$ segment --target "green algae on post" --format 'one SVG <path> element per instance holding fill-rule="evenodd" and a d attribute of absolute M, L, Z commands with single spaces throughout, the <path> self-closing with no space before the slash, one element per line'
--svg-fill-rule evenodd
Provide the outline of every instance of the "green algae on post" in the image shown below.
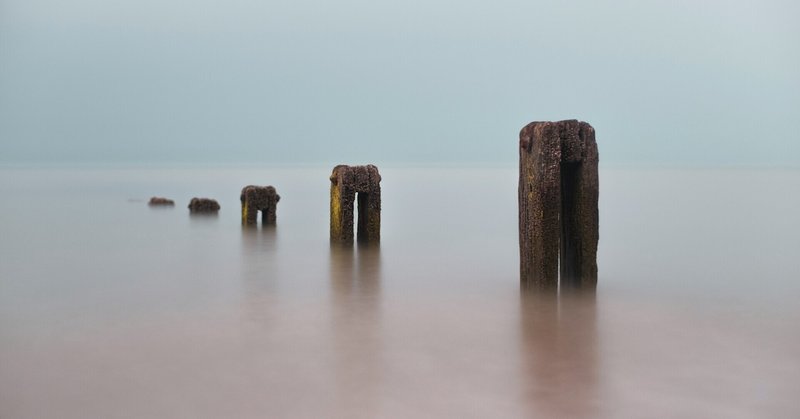
<path fill-rule="evenodd" d="M 376 166 L 372 165 L 360 166 L 339 165 L 334 168 L 330 178 L 331 183 L 330 216 L 330 237 L 332 242 L 347 244 L 352 244 L 354 240 L 354 206 L 357 201 L 358 219 L 357 241 L 361 243 L 376 243 L 380 241 L 381 190 L 380 185 L 381 177 Z"/>
<path fill-rule="evenodd" d="M 280 197 L 273 186 L 260 186 L 248 185 L 243 188 L 240 195 L 240 199 L 242 207 L 242 225 L 253 225 L 257 224 L 257 216 L 259 210 L 262 214 L 262 225 L 272 225 L 276 224 L 276 218 L 277 204 L 280 200 Z"/>

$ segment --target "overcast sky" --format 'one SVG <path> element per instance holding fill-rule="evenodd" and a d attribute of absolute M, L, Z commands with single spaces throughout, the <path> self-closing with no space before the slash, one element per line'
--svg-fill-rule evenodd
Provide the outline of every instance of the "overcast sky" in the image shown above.
<path fill-rule="evenodd" d="M 0 163 L 204 164 L 209 163 L 482 163 L 515 164 L 519 129 L 532 120 L 582 119 L 595 126 L 603 165 L 681 165 L 800 166 L 800 1 L 601 1 L 339 0 L 0 0 Z"/>

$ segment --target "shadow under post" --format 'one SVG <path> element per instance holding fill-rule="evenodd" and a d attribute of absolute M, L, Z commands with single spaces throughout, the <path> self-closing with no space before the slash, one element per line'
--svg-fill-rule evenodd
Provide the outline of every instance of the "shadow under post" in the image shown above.
<path fill-rule="evenodd" d="M 332 242 L 330 249 L 330 282 L 332 334 L 332 345 L 334 352 L 334 386 L 336 410 L 343 417 L 380 417 L 380 389 L 382 381 L 383 361 L 382 357 L 383 347 L 381 329 L 381 270 L 380 249 L 377 244 L 342 245 Z"/>
<path fill-rule="evenodd" d="M 523 396 L 531 417 L 554 417 L 587 418 L 602 416 L 599 410 L 599 377 L 596 311 L 596 295 L 594 291 L 563 291 L 557 296 L 547 292 L 522 291 L 520 301 L 520 336 Z"/>

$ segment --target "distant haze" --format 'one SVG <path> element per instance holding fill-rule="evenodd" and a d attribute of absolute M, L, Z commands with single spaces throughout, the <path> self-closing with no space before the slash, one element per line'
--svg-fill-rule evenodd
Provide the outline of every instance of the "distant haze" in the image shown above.
<path fill-rule="evenodd" d="M 478 163 L 513 164 L 519 129 L 530 121 L 578 118 L 595 125 L 603 165 L 735 166 L 800 166 L 800 41 L 800 3 L 792 1 L 533 1 L 407 0 L 403 1 L 235 0 L 0 0 L 0 164 L 108 163 L 112 164 L 303 163 L 374 162 L 379 164 Z"/>

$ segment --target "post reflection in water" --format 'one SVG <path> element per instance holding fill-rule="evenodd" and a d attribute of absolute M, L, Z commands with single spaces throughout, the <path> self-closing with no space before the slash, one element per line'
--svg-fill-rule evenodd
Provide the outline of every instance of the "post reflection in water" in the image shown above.
<path fill-rule="evenodd" d="M 560 296 L 522 291 L 520 300 L 521 342 L 523 393 L 528 409 L 537 416 L 548 417 L 597 417 L 603 414 L 598 411 L 599 389 L 599 376 L 596 316 L 596 297 L 594 292 L 562 292 Z"/>
<path fill-rule="evenodd" d="M 261 228 L 250 226 L 242 226 L 242 275 L 247 316 L 252 320 L 260 319 L 265 320 L 266 311 L 271 306 L 268 300 L 274 293 L 277 279 L 279 274 L 276 254 L 278 249 L 277 232 L 277 226 L 265 226 Z"/>
<path fill-rule="evenodd" d="M 191 222 L 196 223 L 208 222 L 212 221 L 216 222 L 219 218 L 219 214 L 216 212 L 189 212 L 189 218 Z"/>
<path fill-rule="evenodd" d="M 242 226 L 242 236 L 244 252 L 245 256 L 263 256 L 265 252 L 275 251 L 277 248 L 277 226 L 264 226 L 260 228 L 249 226 Z"/>
<path fill-rule="evenodd" d="M 331 327 L 334 362 L 334 386 L 336 410 L 343 413 L 342 417 L 371 417 L 379 414 L 383 362 L 382 355 L 381 317 L 380 307 L 381 291 L 380 287 L 381 275 L 380 248 L 375 244 L 360 244 L 354 247 L 331 244 L 330 251 Z"/>

